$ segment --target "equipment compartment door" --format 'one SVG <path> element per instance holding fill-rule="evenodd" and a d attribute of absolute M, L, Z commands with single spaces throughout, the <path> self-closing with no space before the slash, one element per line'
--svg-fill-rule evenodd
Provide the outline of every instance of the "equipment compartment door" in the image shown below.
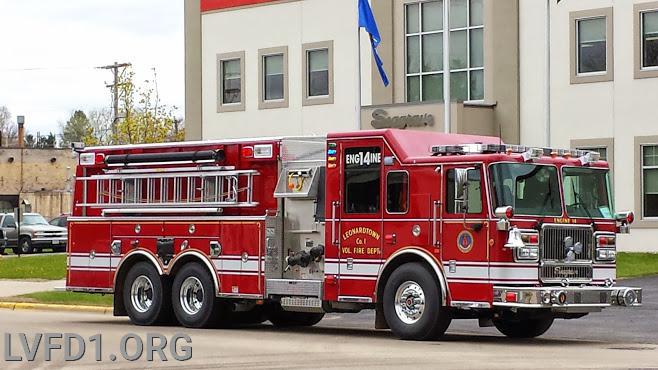
<path fill-rule="evenodd" d="M 112 280 L 111 273 L 111 256 L 110 247 L 111 243 L 110 222 L 69 222 L 69 228 L 68 265 L 69 267 L 67 277 L 67 287 L 72 288 L 78 287 L 85 288 L 110 288 Z"/>
<path fill-rule="evenodd" d="M 381 264 L 383 238 L 382 234 L 383 196 L 383 150 L 381 140 L 364 140 L 357 143 L 340 143 L 341 170 L 339 212 L 340 218 L 337 236 L 339 243 L 338 271 L 339 275 L 339 301 L 368 301 L 374 298 L 375 285 Z"/>
<path fill-rule="evenodd" d="M 442 250 L 444 268 L 450 287 L 452 301 L 489 302 L 491 293 L 489 278 L 488 246 L 489 234 L 487 218 L 487 206 L 484 176 L 481 164 L 465 164 L 458 166 L 444 166 L 442 187 L 444 203 L 442 212 L 443 216 Z M 466 185 L 462 186 L 464 195 L 460 196 L 456 180 L 459 176 L 459 171 L 468 169 L 466 176 L 467 180 Z"/>
<path fill-rule="evenodd" d="M 222 251 L 215 264 L 219 264 L 219 276 L 222 295 L 262 295 L 263 279 L 264 221 L 242 222 L 227 221 L 220 224 L 220 240 Z"/>

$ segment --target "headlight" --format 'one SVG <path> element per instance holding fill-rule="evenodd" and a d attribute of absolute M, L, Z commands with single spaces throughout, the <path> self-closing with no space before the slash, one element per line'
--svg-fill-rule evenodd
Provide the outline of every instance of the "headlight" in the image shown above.
<path fill-rule="evenodd" d="M 520 247 L 515 249 L 516 253 L 516 259 L 522 261 L 537 261 L 539 258 L 539 248 L 535 246 L 526 246 Z"/>
<path fill-rule="evenodd" d="M 596 259 L 599 261 L 615 261 L 616 259 L 616 251 L 615 249 L 605 248 L 599 248 L 598 250 L 597 248 Z"/>

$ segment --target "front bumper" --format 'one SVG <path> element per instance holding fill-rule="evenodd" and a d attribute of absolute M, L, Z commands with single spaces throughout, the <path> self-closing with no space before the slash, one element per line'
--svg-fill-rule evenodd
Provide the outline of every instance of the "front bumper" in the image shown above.
<path fill-rule="evenodd" d="M 575 312 L 582 312 L 595 311 L 612 306 L 638 307 L 642 305 L 642 288 L 637 288 L 612 286 L 614 287 L 592 286 L 568 287 L 516 287 L 494 286 L 493 307 L 510 308 L 549 309 L 554 311 Z"/>
<path fill-rule="evenodd" d="M 46 237 L 36 237 L 31 239 L 33 247 L 34 246 L 43 247 L 55 247 L 66 246 L 67 244 L 67 238 L 65 237 L 50 238 Z"/>

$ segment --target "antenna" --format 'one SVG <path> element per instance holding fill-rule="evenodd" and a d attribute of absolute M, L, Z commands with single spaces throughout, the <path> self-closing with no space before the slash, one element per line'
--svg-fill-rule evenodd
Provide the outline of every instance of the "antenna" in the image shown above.
<path fill-rule="evenodd" d="M 502 146 L 502 124 L 499 120 L 499 145 Z"/>

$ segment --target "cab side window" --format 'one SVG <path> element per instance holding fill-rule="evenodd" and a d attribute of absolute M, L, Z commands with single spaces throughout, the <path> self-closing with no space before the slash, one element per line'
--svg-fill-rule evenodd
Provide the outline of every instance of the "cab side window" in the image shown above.
<path fill-rule="evenodd" d="M 476 169 L 468 170 L 468 177 L 467 196 L 468 198 L 466 214 L 478 214 L 482 212 L 482 204 L 481 177 L 480 170 Z M 460 213 L 456 208 L 456 200 L 455 169 L 451 169 L 447 171 L 446 180 L 446 212 L 452 214 Z"/>
<path fill-rule="evenodd" d="M 344 152 L 344 157 L 345 205 L 345 213 L 368 214 L 380 213 L 381 193 L 381 165 L 382 161 L 381 148 L 377 147 L 358 147 L 356 148 L 347 148 Z"/>
<path fill-rule="evenodd" d="M 409 174 L 405 171 L 396 171 L 387 173 L 387 213 L 405 213 L 408 211 L 409 193 Z"/>
<path fill-rule="evenodd" d="M 14 217 L 12 216 L 7 216 L 3 219 L 1 227 L 11 227 L 15 226 Z"/>

